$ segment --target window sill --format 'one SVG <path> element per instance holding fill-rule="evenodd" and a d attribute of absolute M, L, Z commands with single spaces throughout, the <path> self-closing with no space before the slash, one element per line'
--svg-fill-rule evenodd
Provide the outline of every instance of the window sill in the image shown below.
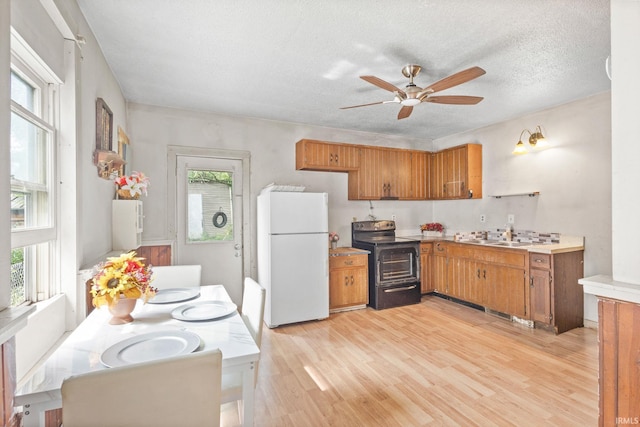
<path fill-rule="evenodd" d="M 4 343 L 16 335 L 16 333 L 27 325 L 29 315 L 36 310 L 35 306 L 30 305 L 28 306 L 23 306 L 15 308 L 6 308 L 0 312 L 0 344 Z"/>

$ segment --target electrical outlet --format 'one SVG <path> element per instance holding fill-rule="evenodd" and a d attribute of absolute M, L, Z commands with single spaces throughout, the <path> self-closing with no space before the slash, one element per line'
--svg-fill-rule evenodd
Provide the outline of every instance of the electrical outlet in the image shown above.
<path fill-rule="evenodd" d="M 396 215 L 394 214 L 391 215 L 391 220 L 394 221 L 396 221 Z"/>
<path fill-rule="evenodd" d="M 515 215 L 513 214 L 509 214 L 507 219 L 507 223 L 510 224 L 514 224 L 515 222 Z"/>
<path fill-rule="evenodd" d="M 486 222 L 486 216 L 483 214 L 481 214 L 480 217 L 480 222 L 482 223 Z"/>

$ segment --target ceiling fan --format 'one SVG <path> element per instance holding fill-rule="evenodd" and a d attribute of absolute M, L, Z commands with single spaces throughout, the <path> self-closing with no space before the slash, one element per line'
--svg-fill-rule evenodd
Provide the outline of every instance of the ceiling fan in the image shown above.
<path fill-rule="evenodd" d="M 482 101 L 484 97 L 451 95 L 449 96 L 431 96 L 432 94 L 464 83 L 481 76 L 487 73 L 482 68 L 475 66 L 446 77 L 437 82 L 426 87 L 422 88 L 414 84 L 413 79 L 421 71 L 422 67 L 418 65 L 406 65 L 402 70 L 402 74 L 410 80 L 404 91 L 394 85 L 374 76 L 359 76 L 364 80 L 376 86 L 394 93 L 394 99 L 390 101 L 383 101 L 346 107 L 341 107 L 341 109 L 347 109 L 380 104 L 395 103 L 401 104 L 402 106 L 398 114 L 398 120 L 409 117 L 413 110 L 413 107 L 423 102 L 428 102 L 444 104 L 469 105 L 474 105 Z"/>

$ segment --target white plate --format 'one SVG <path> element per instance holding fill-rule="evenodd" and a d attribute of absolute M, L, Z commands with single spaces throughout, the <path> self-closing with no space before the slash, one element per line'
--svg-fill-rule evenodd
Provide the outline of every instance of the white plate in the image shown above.
<path fill-rule="evenodd" d="M 182 305 L 173 310 L 171 314 L 173 318 L 186 321 L 202 321 L 215 319 L 226 316 L 236 311 L 237 307 L 234 303 L 223 301 L 201 301 Z"/>
<path fill-rule="evenodd" d="M 161 289 L 157 292 L 155 296 L 148 301 L 148 303 L 157 304 L 165 304 L 172 303 L 181 302 L 196 298 L 200 295 L 200 291 L 199 287 L 189 287 L 187 288 L 175 288 Z"/>
<path fill-rule="evenodd" d="M 139 335 L 126 339 L 115 344 L 104 351 L 101 356 L 101 362 L 108 367 L 115 367 L 144 362 L 191 353 L 199 347 L 201 342 L 200 338 L 197 334 L 186 331 L 158 331 Z"/>

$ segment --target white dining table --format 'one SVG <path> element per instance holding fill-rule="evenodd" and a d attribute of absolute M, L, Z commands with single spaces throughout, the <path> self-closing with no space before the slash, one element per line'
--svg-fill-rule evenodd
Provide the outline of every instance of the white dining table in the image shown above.
<path fill-rule="evenodd" d="M 132 314 L 134 321 L 123 325 L 112 325 L 108 323 L 112 316 L 106 306 L 94 310 L 63 342 L 16 392 L 14 405 L 23 407 L 23 427 L 45 426 L 45 411 L 62 407 L 61 386 L 64 379 L 68 377 L 108 368 L 101 363 L 101 355 L 105 350 L 121 341 L 138 335 L 163 331 L 188 331 L 197 334 L 201 339 L 200 347 L 196 351 L 207 350 L 219 348 L 222 353 L 222 375 L 241 373 L 243 402 L 241 415 L 243 426 L 253 426 L 254 388 L 254 370 L 260 356 L 260 351 L 237 310 L 226 316 L 212 320 L 200 321 L 184 321 L 173 318 L 171 312 L 179 306 L 204 301 L 221 301 L 232 302 L 223 285 L 200 286 L 200 294 L 197 298 L 186 301 L 164 304 L 144 303 L 139 299 Z"/>

